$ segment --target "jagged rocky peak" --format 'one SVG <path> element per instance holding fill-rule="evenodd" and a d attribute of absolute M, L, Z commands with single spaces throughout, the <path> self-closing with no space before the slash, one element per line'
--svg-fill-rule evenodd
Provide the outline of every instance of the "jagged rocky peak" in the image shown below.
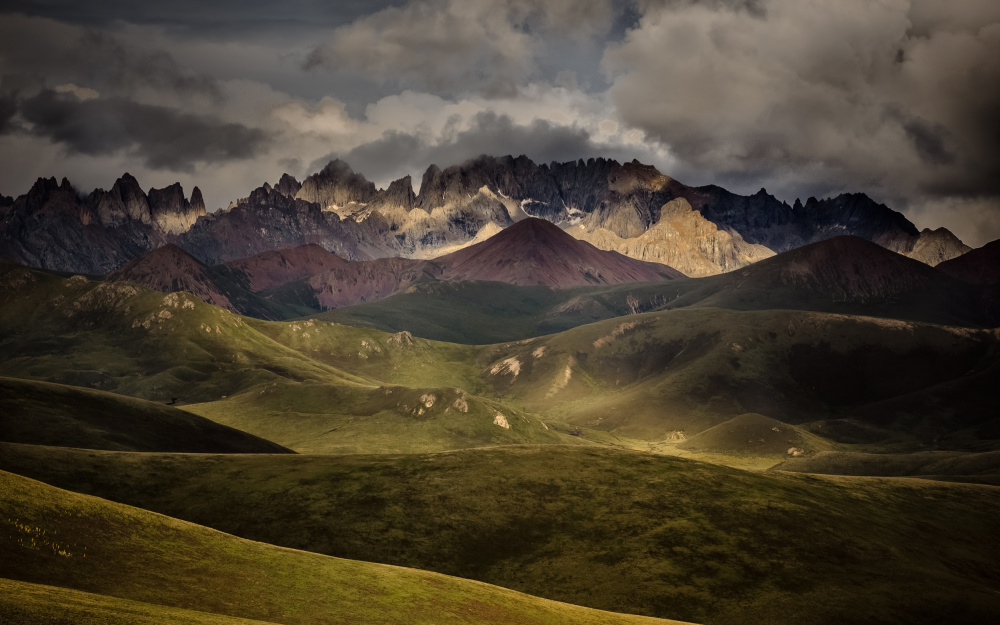
<path fill-rule="evenodd" d="M 973 249 L 966 245 L 948 229 L 942 227 L 935 230 L 927 228 L 920 232 L 913 244 L 913 248 L 904 254 L 932 266 L 936 266 L 941 263 L 958 257 Z"/>
<path fill-rule="evenodd" d="M 335 159 L 326 165 L 321 171 L 306 178 L 295 195 L 296 198 L 316 203 L 325 209 L 332 209 L 345 206 L 352 203 L 362 204 L 370 201 L 377 193 L 375 185 L 366 179 L 362 174 L 354 172 L 350 165 L 339 159 Z"/>
<path fill-rule="evenodd" d="M 192 191 L 191 202 L 185 198 L 182 186 L 178 182 L 161 189 L 151 188 L 148 193 L 149 210 L 153 221 L 161 232 L 169 234 L 180 234 L 188 230 L 199 217 L 207 214 L 200 190 L 196 186 Z"/>
<path fill-rule="evenodd" d="M 202 194 L 199 187 L 195 186 L 192 190 L 190 201 L 191 208 L 199 213 L 199 215 L 205 215 L 207 211 Z"/>
<path fill-rule="evenodd" d="M 295 178 L 287 173 L 284 173 L 274 187 L 274 190 L 288 197 L 293 198 L 298 193 L 302 186 Z"/>
<path fill-rule="evenodd" d="M 615 161 L 610 161 L 611 167 L 608 176 L 608 186 L 611 191 L 621 194 L 627 194 L 639 191 L 655 191 L 663 189 L 672 179 L 657 170 L 654 166 L 642 164 L 636 159 L 621 166 Z"/>
<path fill-rule="evenodd" d="M 118 225 L 131 221 L 147 224 L 151 222 L 150 210 L 146 195 L 142 190 L 138 182 L 133 176 L 126 172 L 116 180 L 110 191 L 105 192 L 102 188 L 95 190 L 90 197 L 90 203 L 94 210 L 98 222 L 103 225 Z"/>
<path fill-rule="evenodd" d="M 65 214 L 77 218 L 85 225 L 93 221 L 91 213 L 81 203 L 76 191 L 67 179 L 63 177 L 61 185 L 54 176 L 49 178 L 38 178 L 26 195 L 15 198 L 8 212 L 12 214 L 19 213 L 24 217 L 31 216 L 39 217 L 43 214 Z"/>
<path fill-rule="evenodd" d="M 413 190 L 411 176 L 407 175 L 390 183 L 384 194 L 387 199 L 412 208 L 416 195 Z"/>
<path fill-rule="evenodd" d="M 416 195 L 412 189 L 412 178 L 408 175 L 392 182 L 387 189 L 379 191 L 361 212 L 354 212 L 355 218 L 367 219 L 375 211 L 382 215 L 393 228 L 397 229 L 405 225 L 408 216 L 416 204 Z"/>

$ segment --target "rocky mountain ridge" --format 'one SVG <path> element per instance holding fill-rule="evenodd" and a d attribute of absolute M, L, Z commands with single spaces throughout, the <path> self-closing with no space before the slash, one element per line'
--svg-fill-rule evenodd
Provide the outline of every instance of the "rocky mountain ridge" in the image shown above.
<path fill-rule="evenodd" d="M 32 266 L 62 271 L 104 275 L 149 251 L 167 243 L 171 237 L 190 229 L 199 217 L 207 215 L 200 189 L 194 187 L 190 199 L 186 198 L 180 185 L 176 183 L 163 189 L 151 188 L 148 193 L 143 192 L 136 179 L 127 173 L 116 181 L 110 190 L 96 189 L 87 196 L 80 196 L 67 179 L 39 178 L 28 192 L 0 208 L 0 256 Z"/>
<path fill-rule="evenodd" d="M 638 161 L 623 163 L 601 158 L 540 165 L 523 156 L 483 156 L 443 169 L 431 164 L 423 175 L 418 193 L 408 175 L 381 189 L 338 159 L 301 182 L 285 173 L 273 187 L 266 183 L 224 210 L 207 214 L 198 188 L 186 200 L 179 184 L 143 193 L 136 180 L 126 173 L 107 191 L 98 189 L 83 199 L 66 180 L 39 179 L 28 194 L 0 204 L 0 257 L 37 267 L 103 275 L 160 245 L 173 243 L 207 264 L 219 264 L 265 252 L 314 243 L 350 261 L 391 257 L 429 258 L 471 244 L 530 216 L 545 219 L 604 250 L 615 251 L 637 259 L 668 264 L 693 277 L 728 272 L 780 252 L 843 234 L 856 235 L 932 265 L 961 255 L 970 249 L 945 229 L 919 231 L 903 215 L 859 193 L 787 205 L 764 191 L 743 197 L 717 186 L 689 187 Z"/>

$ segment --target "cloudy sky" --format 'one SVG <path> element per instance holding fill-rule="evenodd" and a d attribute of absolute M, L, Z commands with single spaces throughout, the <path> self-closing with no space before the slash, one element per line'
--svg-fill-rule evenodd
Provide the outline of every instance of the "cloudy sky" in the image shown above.
<path fill-rule="evenodd" d="M 187 191 L 199 185 L 211 210 L 288 171 L 301 179 L 338 155 L 381 186 L 406 173 L 418 178 L 429 163 L 446 166 L 480 154 L 525 154 L 539 162 L 600 156 L 643 161 L 688 184 L 718 184 L 746 194 L 763 187 L 784 201 L 860 190 L 907 214 L 919 227 L 947 226 L 972 246 L 1000 237 L 1000 3 L 995 0 L 450 0 L 344 1 L 180 0 L 147 4 L 122 0 L 0 1 L 0 193 L 19 196 L 40 176 L 66 176 L 82 191 L 108 186 L 127 170 L 147 188 L 180 181 Z"/>

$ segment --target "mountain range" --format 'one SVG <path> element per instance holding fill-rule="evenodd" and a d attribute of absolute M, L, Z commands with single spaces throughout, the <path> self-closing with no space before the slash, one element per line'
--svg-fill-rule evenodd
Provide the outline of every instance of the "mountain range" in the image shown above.
<path fill-rule="evenodd" d="M 623 164 L 602 158 L 540 165 L 525 157 L 483 157 L 443 169 L 433 165 L 425 171 L 417 194 L 408 176 L 380 189 L 339 159 L 300 182 L 285 173 L 274 186 L 266 183 L 224 209 L 208 214 L 197 186 L 186 199 L 179 184 L 143 192 L 135 178 L 125 173 L 107 192 L 100 188 L 83 197 L 67 180 L 39 179 L 25 195 L 0 201 L 2 258 L 40 268 L 92 275 L 104 275 L 161 246 L 172 243 L 202 262 L 211 265 L 314 243 L 350 261 L 391 257 L 432 258 L 484 239 L 528 216 L 547 220 L 595 246 L 640 260 L 663 263 L 691 277 L 728 272 L 780 252 L 838 235 L 855 235 L 932 265 L 959 256 L 970 249 L 945 229 L 919 231 L 903 215 L 859 193 L 787 205 L 762 190 L 751 196 L 739 196 L 717 186 L 690 187 L 634 160 Z"/>
<path fill-rule="evenodd" d="M 763 191 L 744 198 L 717 187 L 687 187 L 646 165 L 597 159 L 539 166 L 525 158 L 480 158 L 448 169 L 428 168 L 417 194 L 406 177 L 381 190 L 339 160 L 300 183 L 289 174 L 210 215 L 196 188 L 187 199 L 179 185 L 145 191 L 126 174 L 110 190 L 81 195 L 67 181 L 39 180 L 26 196 L 0 199 L 0 622 L 149 623 L 673 623 L 720 625 L 815 623 L 980 623 L 997 621 L 1000 489 L 1000 241 L 971 251 L 944 229 L 920 232 L 902 215 L 858 193 L 785 205 Z"/>

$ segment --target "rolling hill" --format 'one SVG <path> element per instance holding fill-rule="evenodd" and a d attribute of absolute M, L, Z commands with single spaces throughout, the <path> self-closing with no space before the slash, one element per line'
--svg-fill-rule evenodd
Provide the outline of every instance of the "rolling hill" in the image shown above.
<path fill-rule="evenodd" d="M 850 315 L 860 315 L 973 327 L 993 327 L 1000 323 L 1000 308 L 993 287 L 966 283 L 947 274 L 947 262 L 937 269 L 855 237 L 837 237 L 786 252 L 722 275 L 654 283 L 635 283 L 565 290 L 549 294 L 502 287 L 463 285 L 446 288 L 421 283 L 382 301 L 360 304 L 322 313 L 319 318 L 395 332 L 405 330 L 426 338 L 476 344 L 525 339 L 609 318 L 650 311 L 709 307 L 736 310 L 803 310 Z M 421 314 L 406 315 L 411 308 Z"/>
<path fill-rule="evenodd" d="M 341 557 L 434 570 L 576 604 L 721 625 L 799 623 L 807 613 L 809 623 L 984 623 L 1000 614 L 1000 598 L 995 591 L 998 539 L 994 523 L 1000 507 L 995 487 L 897 478 L 842 478 L 775 472 L 760 474 L 671 457 L 594 447 L 518 446 L 434 454 L 359 456 L 228 456 L 92 452 L 2 444 L 0 468 L 58 486 L 141 507 L 254 540 Z M 273 569 L 239 559 L 242 549 L 272 549 L 239 542 L 232 568 L 246 575 L 227 597 L 263 587 L 259 603 L 280 600 L 306 611 L 318 598 L 339 596 L 314 576 L 334 565 L 312 555 L 310 572 L 286 573 L 288 581 L 254 587 L 253 580 Z M 175 576 L 211 575 L 200 590 L 219 603 L 215 587 L 226 584 L 227 575 L 212 576 L 215 550 L 197 557 L 206 562 L 191 573 L 173 572 L 173 562 L 198 554 L 203 543 L 186 541 L 165 530 L 157 540 L 163 562 L 129 582 L 128 589 L 155 575 L 158 593 L 176 592 Z M 45 527 L 88 549 L 87 566 L 98 547 L 71 534 L 58 515 Z M 95 574 L 82 589 L 97 593 L 118 580 Z M 31 570 L 19 560 L 2 559 L 27 581 Z M 124 553 L 115 575 L 130 573 L 132 558 Z M 43 583 L 67 585 L 47 568 Z M 287 582 L 308 593 L 283 596 Z M 144 555 L 142 538 L 124 544 Z M 362 564 L 351 564 L 362 580 L 368 579 Z M 62 575 L 75 575 L 77 569 L 61 565 Z"/>
<path fill-rule="evenodd" d="M 109 450 L 204 453 L 291 453 L 288 449 L 238 430 L 169 406 L 106 392 L 43 382 L 0 377 L 0 441 L 6 442 Z"/>
<path fill-rule="evenodd" d="M 164 295 L 121 284 L 92 283 L 80 278 L 64 279 L 14 266 L 1 277 L 10 285 L 0 317 L 0 347 L 12 356 L 0 363 L 0 374 L 95 388 L 163 402 L 175 399 L 200 414 L 297 450 L 371 452 L 380 450 L 431 451 L 499 443 L 560 442 L 565 431 L 594 430 L 640 440 L 658 441 L 680 432 L 687 437 L 751 411 L 806 429 L 829 440 L 856 443 L 858 430 L 841 427 L 846 418 L 862 422 L 866 443 L 880 447 L 942 445 L 954 449 L 988 449 L 997 442 L 996 417 L 985 398 L 1000 376 L 1000 350 L 994 330 L 790 310 L 747 311 L 692 307 L 609 319 L 531 340 L 480 347 L 433 342 L 402 332 L 394 335 L 317 320 L 278 323 L 239 317 L 182 294 Z M 469 413 L 445 412 L 461 396 Z M 27 328 L 19 323 L 28 316 L 36 321 Z"/>
<path fill-rule="evenodd" d="M 44 615 L 58 614 L 61 619 L 80 614 L 85 621 L 95 622 L 94 606 L 119 621 L 137 622 L 136 611 L 148 622 L 245 623 L 247 619 L 292 625 L 349 621 L 353 623 L 615 623 L 656 623 L 654 619 L 601 612 L 541 599 L 495 587 L 433 573 L 334 558 L 249 541 L 147 511 L 59 489 L 3 471 L 0 475 L 0 520 L 6 540 L 0 541 L 0 584 L 14 595 L 0 599 L 0 615 L 24 615 L 32 623 Z"/>

